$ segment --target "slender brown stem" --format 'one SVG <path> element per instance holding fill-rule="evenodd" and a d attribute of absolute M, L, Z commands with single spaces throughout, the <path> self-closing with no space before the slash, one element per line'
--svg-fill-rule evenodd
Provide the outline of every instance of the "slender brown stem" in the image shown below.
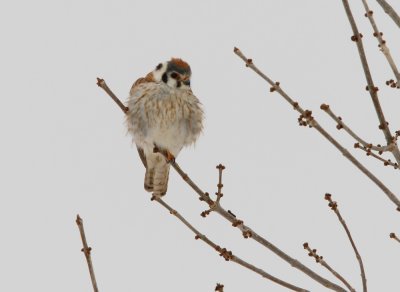
<path fill-rule="evenodd" d="M 224 292 L 224 285 L 219 283 L 218 282 L 215 288 L 215 291 L 218 292 Z"/>
<path fill-rule="evenodd" d="M 76 222 L 78 226 L 80 233 L 82 241 L 83 247 L 81 251 L 84 253 L 88 265 L 91 281 L 93 286 L 94 292 L 98 292 L 98 289 L 96 280 L 92 261 L 91 256 L 91 252 L 92 248 L 88 246 L 84 229 L 83 222 L 83 221 L 79 215 L 77 215 Z"/>
<path fill-rule="evenodd" d="M 217 213 L 227 220 L 233 224 L 231 225 L 242 231 L 243 236 L 246 238 L 250 238 L 254 240 L 262 245 L 274 253 L 287 262 L 293 267 L 298 269 L 319 283 L 327 288 L 331 289 L 335 291 L 345 291 L 343 288 L 337 285 L 322 277 L 307 267 L 297 260 L 291 257 L 281 250 L 276 246 L 263 237 L 258 234 L 252 229 L 244 224 L 242 220 L 237 219 L 235 215 L 231 212 L 226 210 L 220 205 L 212 211 Z M 209 205 L 213 205 L 214 201 L 211 200 L 208 195 L 201 190 L 191 179 L 180 167 L 176 162 L 172 162 L 171 165 L 188 185 L 199 195 L 202 201 L 206 201 Z"/>
<path fill-rule="evenodd" d="M 292 105 L 294 109 L 300 113 L 303 117 L 307 118 L 307 122 L 311 127 L 315 129 L 323 136 L 332 144 L 351 162 L 361 171 L 377 185 L 398 208 L 400 208 L 400 201 L 394 193 L 390 190 L 373 174 L 363 165 L 345 148 L 329 134 L 326 130 L 322 128 L 316 120 L 312 116 L 310 111 L 302 109 L 298 102 L 296 102 L 290 98 L 288 94 L 281 88 L 279 82 L 274 82 L 254 65 L 252 59 L 249 59 L 237 48 L 234 49 L 235 54 L 239 56 L 246 64 L 246 65 L 271 85 L 271 91 L 275 91 L 279 93 L 284 99 Z"/>
<path fill-rule="evenodd" d="M 323 257 L 318 255 L 316 249 L 311 249 L 308 243 L 304 243 L 303 246 L 309 253 L 308 254 L 309 256 L 314 258 L 316 262 L 320 264 L 324 267 L 329 271 L 345 285 L 350 291 L 355 292 L 356 290 L 349 284 L 347 280 L 336 271 L 325 261 Z"/>
<path fill-rule="evenodd" d="M 124 105 L 121 101 L 109 88 L 103 79 L 99 78 L 97 78 L 97 85 L 107 92 L 107 93 L 114 101 L 126 115 L 127 111 L 128 113 L 129 108 Z"/>
<path fill-rule="evenodd" d="M 373 157 L 383 162 L 384 166 L 390 165 L 391 166 L 395 169 L 399 169 L 399 167 L 397 163 L 393 163 L 390 159 L 387 160 L 381 157 L 370 150 L 371 149 L 360 145 L 357 143 L 355 143 L 354 147 L 357 148 L 361 149 L 362 151 L 366 152 L 366 155 L 369 156 Z"/>
<path fill-rule="evenodd" d="M 400 239 L 397 237 L 395 233 L 390 233 L 390 238 L 391 238 L 398 242 L 399 243 L 400 243 Z"/>
<path fill-rule="evenodd" d="M 351 130 L 343 121 L 341 117 L 340 117 L 334 114 L 329 105 L 325 104 L 322 104 L 320 108 L 329 115 L 332 119 L 338 123 L 337 129 L 343 129 L 352 137 L 358 142 L 364 146 L 372 150 L 379 151 L 383 152 L 392 151 L 394 147 L 394 142 L 390 144 L 387 146 L 374 145 L 370 143 L 368 143 Z"/>
<path fill-rule="evenodd" d="M 226 167 L 221 164 L 215 167 L 219 170 L 218 182 L 217 186 L 218 190 L 216 194 L 217 198 L 216 200 L 216 204 L 219 204 L 221 197 L 223 196 L 222 191 L 223 184 L 222 183 L 222 173 L 225 168 Z"/>
<path fill-rule="evenodd" d="M 382 110 L 378 96 L 378 88 L 374 84 L 365 53 L 363 44 L 362 39 L 362 34 L 359 33 L 356 23 L 353 16 L 349 5 L 348 0 L 342 0 L 345 10 L 353 32 L 352 40 L 356 43 L 362 65 L 367 82 L 367 89 L 369 92 L 380 123 L 379 128 L 383 131 L 387 144 L 390 145 L 393 141 L 393 137 L 390 130 L 389 125 L 384 116 L 383 110 Z M 400 153 L 399 149 L 396 144 L 392 152 L 398 164 L 400 164 Z"/>
<path fill-rule="evenodd" d="M 392 57 L 389 49 L 386 42 L 383 38 L 383 34 L 379 30 L 373 16 L 373 11 L 371 10 L 370 9 L 368 5 L 367 0 L 362 0 L 365 10 L 366 11 L 365 16 L 368 17 L 374 32 L 374 36 L 378 39 L 380 49 L 384 55 L 388 62 L 394 74 L 397 81 L 396 84 L 397 88 L 400 88 L 400 74 L 394 61 Z"/>
<path fill-rule="evenodd" d="M 153 196 L 153 200 L 157 201 L 159 203 L 168 210 L 173 215 L 187 227 L 196 235 L 194 239 L 200 239 L 215 250 L 227 261 L 231 261 L 236 263 L 260 275 L 265 278 L 270 280 L 276 283 L 293 291 L 307 292 L 308 290 L 298 287 L 287 282 L 277 278 L 273 276 L 261 269 L 256 267 L 235 255 L 230 251 L 225 248 L 222 248 L 211 240 L 208 237 L 201 233 L 192 225 L 179 213 L 159 197 Z M 215 290 L 218 291 L 223 291 L 221 290 Z"/>
<path fill-rule="evenodd" d="M 388 14 L 397 25 L 400 29 L 400 17 L 389 3 L 385 0 L 377 0 L 377 1 L 381 6 L 385 12 L 386 13 Z"/>
<path fill-rule="evenodd" d="M 233 224 L 232 225 L 242 231 L 243 236 L 246 238 L 251 238 L 273 252 L 293 267 L 298 269 L 325 287 L 335 291 L 345 292 L 346 290 L 334 283 L 322 277 L 307 267 L 297 260 L 291 257 L 257 233 L 249 227 L 243 224 L 243 221 L 237 220 L 235 215 L 229 210 L 227 211 L 219 205 L 213 210 Z M 188 185 L 199 195 L 201 201 L 206 202 L 210 207 L 216 204 L 210 197 L 209 194 L 202 191 L 179 166 L 175 161 L 169 161 L 171 165 Z M 166 157 L 167 157 L 165 152 L 160 152 Z M 112 97 L 109 91 L 105 90 L 108 94 Z M 114 98 L 115 103 L 119 104 Z M 105 84 L 104 79 L 102 84 Z M 101 88 L 105 89 L 102 85 Z"/>
<path fill-rule="evenodd" d="M 338 208 L 337 202 L 332 201 L 332 199 L 331 194 L 325 194 L 325 199 L 329 202 L 329 206 L 334 212 L 338 218 L 345 231 L 354 251 L 360 268 L 361 276 L 363 287 L 363 292 L 367 292 L 367 281 L 364 268 L 363 262 L 361 256 L 358 251 L 355 244 L 350 232 L 345 221 L 342 217 Z"/>

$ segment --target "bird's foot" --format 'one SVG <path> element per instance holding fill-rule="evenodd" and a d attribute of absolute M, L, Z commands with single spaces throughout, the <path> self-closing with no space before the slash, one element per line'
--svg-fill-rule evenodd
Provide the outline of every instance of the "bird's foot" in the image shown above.
<path fill-rule="evenodd" d="M 167 163 L 174 163 L 175 161 L 175 157 L 169 150 L 160 148 L 155 144 L 154 143 L 153 153 L 159 153 L 163 155 L 166 159 Z"/>
<path fill-rule="evenodd" d="M 157 201 L 161 199 L 162 199 L 162 197 L 167 193 L 163 192 L 165 193 L 153 192 L 155 193 L 152 193 L 151 201 L 157 200 L 155 201 Z"/>
<path fill-rule="evenodd" d="M 166 154 L 165 154 L 167 162 L 168 163 L 174 163 L 175 161 L 175 156 L 172 154 L 167 150 L 166 149 Z"/>

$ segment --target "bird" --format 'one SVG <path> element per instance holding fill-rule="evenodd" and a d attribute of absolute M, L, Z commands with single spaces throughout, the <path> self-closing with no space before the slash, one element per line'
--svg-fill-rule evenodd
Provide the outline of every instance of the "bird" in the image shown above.
<path fill-rule="evenodd" d="M 191 87 L 191 69 L 188 63 L 179 58 L 171 58 L 170 60 L 157 65 L 154 70 L 135 81 L 131 88 L 127 104 L 126 123 L 128 131 L 132 136 L 140 157 L 145 167 L 144 189 L 157 197 L 161 197 L 166 194 L 168 185 L 170 162 L 174 161 L 183 147 L 194 144 L 202 132 L 204 115 L 203 107 L 200 101 L 193 93 Z"/>

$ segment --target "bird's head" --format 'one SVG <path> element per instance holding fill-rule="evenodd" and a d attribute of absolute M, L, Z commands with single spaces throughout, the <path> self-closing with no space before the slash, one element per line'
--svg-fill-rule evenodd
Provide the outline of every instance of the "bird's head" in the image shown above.
<path fill-rule="evenodd" d="M 175 58 L 170 59 L 172 60 L 162 63 L 158 64 L 153 72 L 153 77 L 156 82 L 162 82 L 169 86 L 173 88 L 190 88 L 191 71 L 190 67 L 186 62 L 181 59 Z"/>

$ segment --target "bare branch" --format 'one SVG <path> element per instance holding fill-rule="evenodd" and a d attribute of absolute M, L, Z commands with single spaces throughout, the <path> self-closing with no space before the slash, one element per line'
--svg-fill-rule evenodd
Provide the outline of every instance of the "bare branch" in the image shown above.
<path fill-rule="evenodd" d="M 154 196 L 151 198 L 159 203 L 168 210 L 173 215 L 179 220 L 195 234 L 195 239 L 200 239 L 215 250 L 227 261 L 231 261 L 236 263 L 262 276 L 263 277 L 291 290 L 296 291 L 307 292 L 308 290 L 295 286 L 277 278 L 273 276 L 261 269 L 256 267 L 249 263 L 243 260 L 225 248 L 222 248 L 209 239 L 208 237 L 201 233 L 192 225 L 181 215 L 158 196 Z M 214 290 L 217 291 L 222 291 L 223 285 L 218 284 L 220 290 Z"/>
<path fill-rule="evenodd" d="M 301 263 L 297 259 L 292 258 L 270 242 L 263 237 L 258 234 L 252 229 L 245 225 L 243 221 L 238 219 L 231 211 L 227 211 L 219 205 L 212 211 L 214 211 L 233 224 L 231 226 L 238 228 L 242 233 L 245 238 L 250 238 L 254 240 L 273 252 L 292 266 L 298 269 L 313 279 L 327 288 L 331 289 L 335 291 L 345 291 L 343 288 L 333 283 L 317 274 Z M 180 167 L 176 162 L 170 162 L 171 165 L 188 185 L 199 195 L 201 201 L 206 201 L 211 207 L 216 202 L 209 198 L 208 194 L 203 192 L 190 178 Z"/>
<path fill-rule="evenodd" d="M 368 143 L 351 130 L 343 121 L 341 117 L 335 115 L 330 108 L 330 106 L 326 104 L 322 104 L 320 108 L 325 112 L 334 120 L 338 123 L 337 128 L 339 130 L 343 128 L 348 134 L 365 147 L 370 149 L 373 150 L 382 152 L 391 151 L 393 150 L 395 146 L 394 142 L 393 142 L 387 146 L 375 145 Z"/>
<path fill-rule="evenodd" d="M 395 169 L 399 169 L 399 167 L 397 163 L 393 163 L 390 159 L 387 160 L 383 158 L 371 151 L 371 149 L 363 146 L 358 143 L 354 143 L 354 148 L 358 148 L 364 151 L 364 153 L 365 151 L 367 156 L 371 156 L 383 162 L 384 166 L 388 166 L 389 165 L 393 167 Z M 379 152 L 380 155 L 383 152 Z"/>
<path fill-rule="evenodd" d="M 386 0 L 377 0 L 377 1 L 381 6 L 385 12 L 386 13 L 388 14 L 397 25 L 400 29 L 400 17 L 389 3 L 388 4 Z"/>
<path fill-rule="evenodd" d="M 216 196 L 216 200 L 214 203 L 210 204 L 209 203 L 210 207 L 208 210 L 203 211 L 200 215 L 205 218 L 207 216 L 219 206 L 221 198 L 223 195 L 221 191 L 222 191 L 223 184 L 222 183 L 222 173 L 225 168 L 226 167 L 221 164 L 220 164 L 215 167 L 219 170 L 219 177 L 217 186 L 218 190 L 215 194 Z M 204 193 L 208 196 L 209 196 L 208 193 Z M 165 157 L 165 152 L 164 155 Z"/>
<path fill-rule="evenodd" d="M 345 10 L 353 32 L 353 36 L 350 39 L 356 43 L 360 58 L 363 68 L 366 79 L 368 84 L 366 88 L 369 92 L 374 106 L 380 123 L 379 128 L 383 131 L 387 144 L 390 145 L 393 141 L 393 137 L 389 128 L 389 125 L 384 116 L 377 93 L 379 89 L 374 84 L 365 53 L 362 40 L 362 34 L 358 30 L 357 26 L 351 11 L 349 4 L 347 0 L 342 0 Z M 396 145 L 392 152 L 398 164 L 400 164 L 400 153 L 399 149 Z"/>
<path fill-rule="evenodd" d="M 274 82 L 267 76 L 256 67 L 251 59 L 249 59 L 237 48 L 234 49 L 235 54 L 239 56 L 246 64 L 246 66 L 251 69 L 271 85 L 271 91 L 276 91 L 288 102 L 293 106 L 293 108 L 301 114 L 301 118 L 306 120 L 306 123 L 313 128 L 314 128 L 322 135 L 332 144 L 350 161 L 369 178 L 377 185 L 398 208 L 400 208 L 400 201 L 395 194 L 391 191 L 373 174 L 363 165 L 345 148 L 329 134 L 326 130 L 322 128 L 313 116 L 311 111 L 305 110 L 302 109 L 298 102 L 293 101 L 287 94 L 280 86 L 279 82 Z"/>
<path fill-rule="evenodd" d="M 214 211 L 221 215 L 225 219 L 232 223 L 232 225 L 242 231 L 244 238 L 251 238 L 265 247 L 270 250 L 292 266 L 298 269 L 325 287 L 335 291 L 345 292 L 346 290 L 339 286 L 322 277 L 301 263 L 297 259 L 292 258 L 270 242 L 258 234 L 249 227 L 243 224 L 243 221 L 236 219 L 236 216 L 229 210 L 227 211 L 220 206 L 218 206 Z M 171 165 L 188 185 L 199 195 L 199 199 L 207 203 L 211 208 L 215 203 L 210 197 L 208 193 L 203 192 L 189 177 L 179 166 L 175 161 L 168 161 Z M 162 153 L 167 159 L 167 153 L 161 152 Z M 105 91 L 112 97 L 106 89 Z M 119 103 L 113 98 L 114 102 Z M 105 85 L 105 82 L 101 83 Z M 104 89 L 101 85 L 100 87 Z"/>
<path fill-rule="evenodd" d="M 400 243 L 400 239 L 397 237 L 395 233 L 390 233 L 390 238 L 391 238 L 395 240 L 399 243 Z"/>
<path fill-rule="evenodd" d="M 216 203 L 219 204 L 220 200 L 223 195 L 221 191 L 222 191 L 223 184 L 222 183 L 222 173 L 225 168 L 226 167 L 221 164 L 215 167 L 219 170 L 219 177 L 217 186 L 218 190 L 216 194 L 217 198 Z"/>
<path fill-rule="evenodd" d="M 364 7 L 366 12 L 365 15 L 369 20 L 373 29 L 374 33 L 373 35 L 378 39 L 380 49 L 386 58 L 397 80 L 394 87 L 400 88 L 400 74 L 394 61 L 387 46 L 386 42 L 383 38 L 383 33 L 379 31 L 379 30 L 373 16 L 373 11 L 371 10 L 370 9 L 368 5 L 367 0 L 362 0 Z"/>
<path fill-rule="evenodd" d="M 128 113 L 129 108 L 124 105 L 118 98 L 109 88 L 103 79 L 99 78 L 97 78 L 97 85 L 107 92 L 107 93 L 114 101 L 126 115 L 127 111 Z"/>
<path fill-rule="evenodd" d="M 218 292 L 224 292 L 224 285 L 223 285 L 219 283 L 218 282 L 215 288 L 215 291 Z"/>
<path fill-rule="evenodd" d="M 323 257 L 318 255 L 316 249 L 311 249 L 308 243 L 304 243 L 303 246 L 309 253 L 308 254 L 309 256 L 314 258 L 316 262 L 320 264 L 328 270 L 346 286 L 350 291 L 355 292 L 356 290 L 346 281 L 344 277 L 343 277 L 331 267 L 330 266 L 323 258 Z"/>
<path fill-rule="evenodd" d="M 98 292 L 97 282 L 95 277 L 93 265 L 91 257 L 91 252 L 92 248 L 87 245 L 86 237 L 83 224 L 83 221 L 79 215 L 77 215 L 76 222 L 78 226 L 80 233 L 82 241 L 83 247 L 81 250 L 84 254 L 87 262 L 90 274 L 91 280 L 93 286 L 94 292 Z"/>
<path fill-rule="evenodd" d="M 363 292 L 367 292 L 367 281 L 364 268 L 363 262 L 361 257 L 357 249 L 353 239 L 345 221 L 342 217 L 338 208 L 337 202 L 332 201 L 331 194 L 326 193 L 328 194 L 325 194 L 325 198 L 329 203 L 328 207 L 329 206 L 334 212 L 338 218 L 346 233 L 354 251 L 359 264 L 361 275 L 362 282 L 363 286 Z"/>

